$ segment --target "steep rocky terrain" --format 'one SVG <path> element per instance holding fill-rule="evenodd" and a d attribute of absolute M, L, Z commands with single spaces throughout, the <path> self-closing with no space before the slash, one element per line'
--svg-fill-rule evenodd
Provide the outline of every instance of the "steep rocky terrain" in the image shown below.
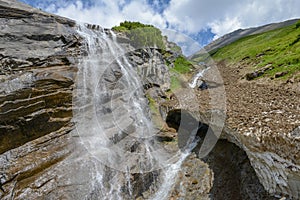
<path fill-rule="evenodd" d="M 208 90 L 194 89 L 194 94 L 190 92 L 187 84 L 180 90 L 176 92 L 178 98 L 163 105 L 166 111 L 182 109 L 192 114 L 195 120 L 212 125 L 219 118 L 222 122 L 222 117 L 216 117 L 211 118 L 213 109 L 224 110 L 226 115 L 225 124 L 222 134 L 215 136 L 235 144 L 246 153 L 253 168 L 245 170 L 242 163 L 249 162 L 237 159 L 239 154 L 237 148 L 219 167 L 217 163 L 225 157 L 227 151 L 231 151 L 228 145 L 215 146 L 209 156 L 203 158 L 213 168 L 214 173 L 221 174 L 221 179 L 215 180 L 215 186 L 219 183 L 226 187 L 226 181 L 237 181 L 224 176 L 229 173 L 223 165 L 232 165 L 231 172 L 235 169 L 234 165 L 238 165 L 240 173 L 249 176 L 254 169 L 259 181 L 272 196 L 285 198 L 298 199 L 300 194 L 299 185 L 299 150 L 300 146 L 299 137 L 299 100 L 300 95 L 298 39 L 299 20 L 292 20 L 286 27 L 268 32 L 243 38 L 229 45 L 214 51 L 209 54 L 205 52 L 200 57 L 197 53 L 193 60 L 202 64 L 194 75 L 206 68 L 206 70 L 200 78 L 208 83 Z M 251 198 L 246 196 L 238 197 L 239 195 L 231 196 L 221 192 L 229 198 Z M 242 184 L 247 184 L 246 176 L 241 175 Z M 249 74 L 260 74 L 252 79 L 247 78 Z M 251 197 L 255 199 L 272 198 L 264 196 Z M 184 99 L 193 99 L 196 103 L 185 102 Z M 250 182 L 258 183 L 254 175 Z M 214 198 L 222 198 L 218 192 Z M 176 117 L 171 117 L 173 122 L 176 121 Z M 254 191 L 260 191 L 259 186 Z M 261 28 L 272 27 L 267 25 Z M 197 96 L 197 100 L 194 99 L 193 95 Z M 231 195 L 237 192 L 232 190 Z M 283 40 L 283 36 L 289 36 Z M 190 83 L 194 80 L 190 77 Z M 215 163 L 211 162 L 215 157 Z M 248 192 L 242 192 L 245 196 Z"/>
<path fill-rule="evenodd" d="M 227 109 L 226 129 L 222 136 L 229 141 L 234 143 L 244 149 L 261 182 L 268 191 L 272 194 L 282 195 L 288 197 L 299 198 L 299 139 L 299 102 L 300 90 L 283 89 L 284 87 L 276 85 L 268 85 L 245 81 L 241 79 L 239 72 L 242 66 L 229 66 L 222 62 L 217 65 L 223 77 L 226 91 Z M 200 106 L 200 110 L 206 110 L 210 108 L 209 103 L 201 103 L 206 101 L 215 90 L 211 87 L 210 91 L 196 91 Z"/>
<path fill-rule="evenodd" d="M 299 104 L 300 94 L 299 67 L 299 53 L 297 52 L 299 48 L 298 38 L 299 22 L 293 20 L 294 24 L 280 29 L 276 29 L 272 31 L 243 38 L 235 42 L 208 54 L 204 57 L 211 57 L 216 63 L 211 65 L 216 67 L 220 73 L 222 78 L 217 81 L 224 82 L 225 89 L 224 94 L 226 101 L 227 117 L 225 122 L 227 128 L 222 136 L 245 150 L 258 176 L 260 181 L 268 192 L 276 196 L 283 196 L 294 199 L 298 199 L 300 194 L 299 185 L 300 185 L 299 178 L 299 150 L 300 146 L 299 135 Z M 210 86 L 208 91 L 204 91 L 196 90 L 199 102 L 200 110 L 207 110 L 211 109 L 210 101 L 206 101 L 215 93 L 219 93 L 212 78 L 216 72 L 208 70 L 203 78 L 207 81 Z M 290 37 L 283 39 L 281 38 L 290 34 Z M 262 53 L 261 48 L 265 49 L 266 51 Z M 253 74 L 258 76 L 249 78 Z M 267 54 L 267 49 L 271 50 Z M 285 48 L 276 48 L 281 46 Z M 270 37 L 266 40 L 266 36 Z M 290 56 L 295 56 L 295 59 Z"/>
<path fill-rule="evenodd" d="M 68 145 L 68 133 L 74 128 L 71 122 L 72 116 L 72 91 L 75 75 L 79 41 L 73 29 L 75 22 L 67 19 L 45 13 L 15 1 L 0 1 L 0 30 L 0 89 L 0 153 L 0 165 L 1 199 L 11 199 L 30 198 L 39 195 L 33 191 L 42 191 L 45 184 L 55 184 L 55 177 L 48 174 L 45 170 L 61 161 L 70 153 Z"/>
<path fill-rule="evenodd" d="M 173 52 L 174 45 L 165 41 L 166 49 L 146 48 L 137 48 L 130 45 L 130 40 L 123 33 L 116 33 L 116 39 L 125 51 L 126 58 L 143 81 L 141 88 L 145 93 L 145 97 L 140 100 L 149 104 L 149 111 L 158 130 L 155 137 L 168 152 L 185 152 L 191 135 L 196 132 L 195 138 L 199 143 L 192 153 L 183 161 L 180 169 L 159 169 L 144 173 L 138 173 L 139 165 L 130 166 L 136 172 L 128 174 L 115 170 L 116 166 L 105 165 L 86 149 L 84 138 L 80 138 L 80 118 L 76 118 L 76 114 L 86 111 L 84 128 L 93 127 L 90 109 L 94 109 L 88 96 L 86 105 L 77 104 L 81 96 L 80 89 L 81 68 L 91 49 L 78 30 L 80 26 L 71 20 L 45 13 L 13 0 L 0 0 L 0 173 L 0 199 L 107 199 L 121 196 L 125 199 L 149 199 L 156 191 L 162 197 L 173 199 L 274 199 L 269 193 L 299 199 L 299 129 L 295 129 L 299 124 L 298 117 L 299 91 L 292 89 L 283 90 L 279 87 L 267 87 L 240 79 L 239 66 L 228 66 L 222 61 L 218 66 L 225 83 L 216 81 L 216 69 L 209 71 L 206 78 L 215 87 L 202 91 L 183 88 L 172 91 L 172 71 L 174 72 L 174 63 L 180 52 Z M 133 120 L 124 109 L 119 112 L 119 107 L 126 103 L 130 103 L 127 97 L 121 96 L 125 85 L 119 84 L 123 71 L 117 63 L 118 59 L 111 56 L 110 47 L 99 39 L 97 51 L 101 53 L 98 61 L 106 67 L 101 74 L 101 79 L 93 81 L 100 93 L 109 88 L 96 110 L 97 117 L 108 126 L 107 133 L 113 143 L 122 143 L 128 150 L 125 154 L 144 150 L 135 137 L 126 137 L 135 131 L 130 124 Z M 85 25 L 91 34 L 103 34 L 112 42 L 114 37 L 110 30 L 104 30 L 98 25 Z M 223 140 L 218 141 L 212 131 L 222 132 L 226 97 L 228 101 L 225 126 L 221 136 Z M 110 126 L 117 122 L 125 127 L 121 134 L 117 133 L 117 128 Z M 206 135 L 212 141 L 210 147 L 202 149 Z M 123 163 L 145 158 L 133 156 L 126 161 L 123 157 Z M 89 74 L 89 78 L 94 77 L 99 78 L 97 74 Z M 100 168 L 104 174 L 99 174 Z M 206 99 L 217 100 L 212 102 Z"/>
<path fill-rule="evenodd" d="M 72 114 L 71 104 L 73 79 L 76 71 L 74 64 L 78 40 L 70 28 L 76 24 L 72 21 L 63 18 L 51 16 L 33 9 L 25 10 L 19 6 L 23 4 L 18 4 L 13 1 L 1 1 L 1 47 L 0 61 L 1 66 L 0 73 L 0 83 L 1 87 L 0 92 L 1 115 L 0 122 L 1 142 L 0 153 L 19 146 L 31 140 L 58 130 L 69 125 Z"/>

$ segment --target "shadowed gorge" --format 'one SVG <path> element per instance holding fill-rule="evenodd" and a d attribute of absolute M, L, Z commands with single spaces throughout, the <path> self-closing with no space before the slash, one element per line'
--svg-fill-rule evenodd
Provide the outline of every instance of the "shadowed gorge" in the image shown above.
<path fill-rule="evenodd" d="M 209 168 L 213 171 L 213 186 L 210 191 L 210 198 L 213 199 L 254 199 L 277 199 L 272 197 L 265 191 L 258 178 L 253 168 L 250 163 L 249 159 L 244 151 L 234 144 L 226 140 L 223 139 L 218 141 L 213 149 L 209 154 L 209 155 L 201 159 L 204 163 L 208 164 Z M 190 123 L 194 123 L 198 125 L 196 137 L 202 138 L 193 151 L 197 153 L 201 147 L 202 143 L 209 128 L 207 124 L 198 121 L 190 114 L 187 111 L 175 110 L 169 112 L 166 121 L 170 127 L 177 129 L 180 127 L 185 130 L 178 133 L 178 144 L 179 148 L 183 148 L 185 146 L 191 132 L 188 130 L 191 125 L 192 124 L 180 126 L 181 118 L 188 118 Z"/>
<path fill-rule="evenodd" d="M 219 140 L 218 142 L 212 151 L 207 157 L 203 159 L 210 167 L 214 173 L 214 181 L 213 186 L 211 190 L 211 199 L 237 199 L 276 199 L 275 197 L 271 197 L 265 190 L 261 184 L 253 168 L 250 163 L 249 159 L 244 151 L 234 144 L 229 142 L 225 140 Z"/>

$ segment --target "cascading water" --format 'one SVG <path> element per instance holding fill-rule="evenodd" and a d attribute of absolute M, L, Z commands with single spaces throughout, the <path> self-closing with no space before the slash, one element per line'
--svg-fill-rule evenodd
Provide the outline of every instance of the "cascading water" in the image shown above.
<path fill-rule="evenodd" d="M 208 69 L 209 71 L 209 67 L 208 67 L 204 69 L 199 71 L 193 78 L 191 83 L 189 83 L 189 85 L 191 88 L 195 88 L 197 85 L 198 81 L 202 76 L 203 78 L 203 76 Z"/>
<path fill-rule="evenodd" d="M 164 149 L 163 145 L 157 141 L 155 136 L 157 129 L 153 126 L 148 108 L 148 102 L 144 95 L 142 82 L 133 67 L 126 58 L 126 53 L 123 49 L 117 42 L 114 33 L 108 30 L 104 30 L 98 27 L 91 29 L 84 25 L 79 25 L 78 32 L 84 40 L 86 54 L 80 63 L 73 100 L 75 109 L 73 114 L 76 127 L 81 143 L 87 150 L 94 160 L 92 166 L 86 166 L 93 168 L 91 171 L 92 180 L 90 186 L 90 192 L 86 198 L 91 199 L 133 199 L 141 195 L 146 191 L 151 193 L 148 198 L 158 199 L 163 200 L 168 198 L 168 193 L 174 184 L 165 184 L 163 188 L 160 184 L 167 182 L 175 182 L 176 173 L 179 169 L 181 164 L 188 154 L 192 146 L 185 152 L 170 153 Z"/>

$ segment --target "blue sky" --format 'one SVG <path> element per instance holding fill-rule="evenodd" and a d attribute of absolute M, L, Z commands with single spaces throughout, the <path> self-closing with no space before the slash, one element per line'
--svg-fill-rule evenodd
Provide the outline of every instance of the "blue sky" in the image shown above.
<path fill-rule="evenodd" d="M 143 23 L 152 24 L 166 31 L 164 31 L 168 36 L 170 40 L 177 42 L 181 45 L 186 55 L 191 54 L 214 39 L 240 28 L 244 28 L 253 27 L 294 18 L 300 18 L 300 0 L 20 0 L 23 2 L 46 11 L 80 21 L 96 24 L 109 28 L 125 20 L 134 21 L 139 21 Z"/>

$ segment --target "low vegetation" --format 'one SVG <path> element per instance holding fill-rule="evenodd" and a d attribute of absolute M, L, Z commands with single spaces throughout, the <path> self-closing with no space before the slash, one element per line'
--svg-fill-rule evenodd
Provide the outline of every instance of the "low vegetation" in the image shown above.
<path fill-rule="evenodd" d="M 273 78 L 280 73 L 282 74 L 281 79 L 286 79 L 291 77 L 300 71 L 300 34 L 299 29 L 300 25 L 300 21 L 293 25 L 283 28 L 278 29 L 260 34 L 248 36 L 244 38 L 240 39 L 236 41 L 231 44 L 219 49 L 215 52 L 209 52 L 216 61 L 226 59 L 230 63 L 241 63 L 244 65 L 253 67 L 253 71 L 258 71 L 268 66 L 268 70 L 264 70 L 264 72 L 261 77 L 268 77 Z"/>
<path fill-rule="evenodd" d="M 189 76 L 191 71 L 192 71 L 193 67 L 192 63 L 189 61 L 183 56 L 178 56 L 175 60 L 173 64 L 174 65 L 169 65 L 169 67 L 171 78 L 171 90 L 174 91 L 181 88 L 184 81 L 185 77 Z"/>
<path fill-rule="evenodd" d="M 181 88 L 182 86 L 180 79 L 180 77 L 176 74 L 171 74 L 170 80 L 171 78 L 170 86 L 171 92 L 177 91 L 176 90 Z"/>
<path fill-rule="evenodd" d="M 191 72 L 191 70 L 193 66 L 191 62 L 186 59 L 186 58 L 182 56 L 178 56 L 175 61 L 174 63 L 174 67 L 173 69 L 177 72 L 181 74 L 187 73 Z"/>
<path fill-rule="evenodd" d="M 296 23 L 296 27 L 297 29 L 300 28 L 300 20 Z"/>

